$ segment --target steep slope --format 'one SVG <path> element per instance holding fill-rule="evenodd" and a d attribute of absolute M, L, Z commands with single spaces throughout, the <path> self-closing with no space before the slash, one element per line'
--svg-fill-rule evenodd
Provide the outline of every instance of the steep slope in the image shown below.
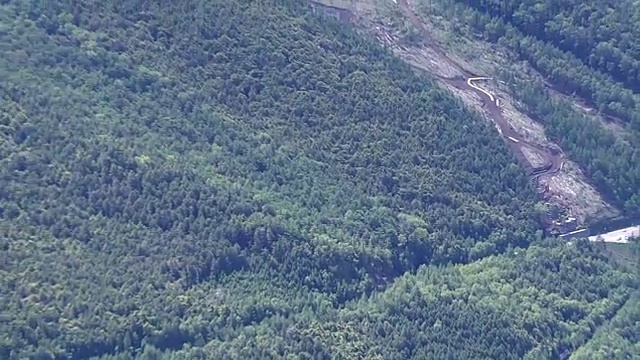
<path fill-rule="evenodd" d="M 614 359 L 630 359 L 640 355 L 640 294 L 636 292 L 619 311 L 615 317 L 605 326 L 600 327 L 593 338 L 586 344 L 580 348 L 571 356 L 570 360 L 603 359 L 601 358 Z"/>
<path fill-rule="evenodd" d="M 380 289 L 397 276 L 425 264 L 464 263 L 500 252 L 511 246 L 525 246 L 540 235 L 534 209 L 535 191 L 491 126 L 380 47 L 343 26 L 311 17 L 307 8 L 291 9 L 225 1 L 175 2 L 161 6 L 146 2 L 98 2 L 4 1 L 0 6 L 0 179 L 0 281 L 1 297 L 0 357 L 14 359 L 27 357 L 79 359 L 113 353 L 130 358 L 144 345 L 176 350 L 187 344 L 237 340 L 235 331 L 268 318 L 307 316 L 310 308 L 330 309 Z"/>
<path fill-rule="evenodd" d="M 495 114 L 476 89 L 462 87 L 451 81 L 457 77 L 489 76 L 494 79 L 481 85 L 499 100 L 501 112 L 519 141 L 538 145 L 533 147 L 519 146 L 526 160 L 520 162 L 526 167 L 538 167 L 549 154 L 539 149 L 562 148 L 566 156 L 563 167 L 557 172 L 536 178 L 539 189 L 552 204 L 559 205 L 584 224 L 618 215 L 637 216 L 637 202 L 639 198 L 637 129 L 630 123 L 625 126 L 625 118 L 631 119 L 636 111 L 634 107 L 618 106 L 631 100 L 629 91 L 609 81 L 599 72 L 581 63 L 574 55 L 560 51 L 552 45 L 522 33 L 508 22 L 486 14 L 489 10 L 481 4 L 498 4 L 493 2 L 458 2 L 453 0 L 394 2 L 379 0 L 349 0 L 349 7 L 358 17 L 358 22 L 375 33 L 379 40 L 410 64 L 431 74 L 444 87 L 448 88 L 467 103 L 484 113 L 490 120 L 495 120 Z M 589 87 L 600 102 L 594 104 L 574 87 L 576 82 Z M 615 114 L 608 109 L 626 109 L 626 114 Z M 526 17 L 520 9 L 517 16 Z"/>
<path fill-rule="evenodd" d="M 565 359 L 594 335 L 597 327 L 613 317 L 629 297 L 635 284 L 631 275 L 624 274 L 612 267 L 593 244 L 581 242 L 573 245 L 559 244 L 541 244 L 499 256 L 489 257 L 471 264 L 443 268 L 425 267 L 412 274 L 404 275 L 385 291 L 367 299 L 353 302 L 341 310 L 325 312 L 313 319 L 309 316 L 294 323 L 288 323 L 282 318 L 270 319 L 240 331 L 242 335 L 229 342 L 213 341 L 203 346 L 172 353 L 170 359 L 269 358 L 281 358 L 287 353 L 327 359 L 527 359 Z"/>
<path fill-rule="evenodd" d="M 527 91 L 518 75 L 510 75 L 512 91 L 518 95 L 530 113 L 544 123 L 548 133 L 582 166 L 600 192 L 629 216 L 638 216 L 640 212 L 640 177 L 638 141 L 640 130 L 640 99 L 636 93 L 638 83 L 636 75 L 638 64 L 633 58 L 633 51 L 628 44 L 637 32 L 635 19 L 640 12 L 640 6 L 627 1 L 619 2 L 585 2 L 578 5 L 568 1 L 559 2 L 539 1 L 526 2 L 514 1 L 494 9 L 486 6 L 487 2 L 459 2 L 470 7 L 465 9 L 467 18 L 476 18 L 469 23 L 475 31 L 481 31 L 489 40 L 500 43 L 513 53 L 513 60 L 525 60 L 545 78 L 546 84 L 537 84 Z M 560 104 L 546 105 L 553 100 L 544 91 L 545 86 L 583 100 L 601 113 L 606 122 L 624 126 L 627 134 L 618 140 L 602 125 L 571 113 L 571 108 Z M 591 12 L 590 20 L 584 17 Z M 613 29 L 605 31 L 605 26 Z M 546 24 L 541 27 L 533 24 Z"/>
<path fill-rule="evenodd" d="M 640 53 L 635 44 L 635 39 L 640 33 L 637 23 L 640 18 L 640 7 L 636 2 L 628 0 L 618 1 L 585 1 L 511 0 L 500 3 L 487 0 L 473 1 L 460 1 L 459 2 L 505 23 L 512 26 L 525 35 L 552 46 L 554 49 L 547 48 L 544 52 L 560 54 L 580 65 L 574 69 L 573 75 L 568 69 L 566 73 L 576 77 L 566 83 L 558 82 L 559 74 L 544 73 L 555 78 L 556 84 L 564 91 L 574 91 L 599 107 L 604 112 L 630 123 L 635 130 L 640 130 L 640 118 L 637 114 L 637 93 L 640 89 L 640 63 L 637 59 Z M 588 82 L 582 75 L 587 74 L 601 82 L 606 82 L 608 86 L 602 88 L 599 83 Z M 498 27 L 496 35 L 504 36 Z"/>

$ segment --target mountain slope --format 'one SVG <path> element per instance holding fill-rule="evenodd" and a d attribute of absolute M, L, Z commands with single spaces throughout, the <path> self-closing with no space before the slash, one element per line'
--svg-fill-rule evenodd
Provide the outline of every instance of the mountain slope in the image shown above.
<path fill-rule="evenodd" d="M 358 22 L 408 63 L 431 74 L 438 82 L 493 121 L 495 114 L 478 97 L 473 89 L 455 84 L 458 77 L 475 75 L 492 77 L 493 81 L 483 81 L 482 86 L 498 97 L 503 115 L 519 138 L 540 148 L 563 148 L 566 157 L 564 166 L 557 172 L 536 178 L 536 183 L 547 201 L 562 208 L 581 223 L 588 224 L 618 215 L 637 216 L 638 162 L 637 131 L 629 120 L 636 115 L 632 91 L 584 63 L 574 53 L 564 52 L 554 46 L 520 30 L 515 20 L 498 16 L 514 9 L 509 7 L 501 8 L 494 2 L 477 1 L 472 3 L 453 0 L 429 1 L 415 1 L 351 0 L 348 8 L 358 16 Z M 531 13 L 532 18 L 552 14 L 550 7 L 561 5 L 535 1 L 524 2 L 517 15 L 530 21 L 523 9 L 530 5 L 541 11 Z M 540 152 L 527 150 L 525 166 L 535 166 L 539 162 Z M 621 5 L 608 10 L 609 18 L 619 15 Z M 602 43 L 615 42 L 613 38 L 604 40 L 612 33 L 596 40 Z M 572 11 L 592 5 L 584 4 L 578 7 L 567 6 Z M 626 27 L 630 22 L 614 27 Z"/>
<path fill-rule="evenodd" d="M 0 145 L 1 273 L 2 311 L 0 350 L 2 357 L 84 358 L 112 353 L 128 356 L 145 345 L 177 350 L 184 344 L 199 344 L 270 317 L 305 313 L 309 307 L 330 308 L 381 289 L 397 276 L 425 264 L 463 263 L 503 251 L 510 246 L 526 246 L 540 234 L 534 211 L 535 197 L 525 175 L 488 124 L 381 48 L 342 25 L 313 18 L 306 9 L 273 8 L 255 4 L 214 1 L 164 4 L 161 8 L 145 2 L 90 2 L 8 1 L 0 5 L 1 140 Z M 268 301 L 263 294 L 281 294 L 279 300 Z"/>
<path fill-rule="evenodd" d="M 471 264 L 443 268 L 425 267 L 412 274 L 404 275 L 385 291 L 362 300 L 349 303 L 343 310 L 323 312 L 314 318 L 311 312 L 300 318 L 274 317 L 240 330 L 240 335 L 229 341 L 214 340 L 202 346 L 165 354 L 167 359 L 270 358 L 280 358 L 288 354 L 329 359 L 415 359 L 432 358 L 514 359 L 565 358 L 594 335 L 595 329 L 614 316 L 629 297 L 634 283 L 632 276 L 618 271 L 589 242 L 582 242 L 572 245 L 542 244 L 503 255 L 486 258 Z"/>
<path fill-rule="evenodd" d="M 571 359 L 596 359 L 600 358 L 617 359 L 628 359 L 640 355 L 640 342 L 638 338 L 640 331 L 640 305 L 639 294 L 636 292 L 619 311 L 615 317 L 607 324 L 599 329 L 591 340 L 584 346 L 580 348 L 572 355 Z"/>

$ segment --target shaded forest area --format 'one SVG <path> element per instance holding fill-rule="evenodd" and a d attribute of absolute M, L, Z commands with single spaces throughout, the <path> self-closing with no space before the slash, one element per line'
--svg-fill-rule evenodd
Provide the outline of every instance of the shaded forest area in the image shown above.
<path fill-rule="evenodd" d="M 599 329 L 589 343 L 582 347 L 576 351 L 573 358 L 577 360 L 588 359 L 628 359 L 636 357 L 640 354 L 640 295 L 636 292 L 618 312 L 611 322 Z"/>
<path fill-rule="evenodd" d="M 386 291 L 375 294 L 369 298 L 351 302 L 341 309 L 327 312 L 292 324 L 275 317 L 243 330 L 244 335 L 226 343 L 216 339 L 204 346 L 165 354 L 167 358 L 179 360 L 194 358 L 213 359 L 226 358 L 279 358 L 287 354 L 300 354 L 299 358 L 310 359 L 312 354 L 323 359 L 449 359 L 453 358 L 492 359 L 552 359 L 565 358 L 594 336 L 594 330 L 606 323 L 609 328 L 618 324 L 617 318 L 626 317 L 633 305 L 629 299 L 637 280 L 630 274 L 622 273 L 610 264 L 595 244 L 581 241 L 575 244 L 539 243 L 526 250 L 519 249 L 500 256 L 492 256 L 470 264 L 440 268 L 423 267 L 414 274 L 400 276 Z M 638 354 L 626 344 L 635 337 L 627 332 L 633 329 L 633 318 L 628 318 L 619 331 L 624 340 L 618 339 L 607 344 L 609 352 Z"/>
<path fill-rule="evenodd" d="M 637 71 L 638 61 L 634 59 L 633 43 L 638 31 L 636 18 L 640 15 L 640 8 L 630 2 L 590 1 L 585 2 L 532 0 L 526 1 L 445 0 L 474 33 L 482 35 L 484 39 L 503 45 L 515 55 L 514 61 L 526 61 L 548 81 L 533 81 L 512 69 L 503 69 L 501 76 L 510 87 L 510 91 L 530 115 L 543 124 L 550 139 L 559 144 L 571 158 L 577 162 L 604 197 L 630 217 L 637 217 L 640 211 L 640 97 L 637 93 Z M 555 99 L 549 94 L 549 87 L 582 99 L 593 106 L 609 121 L 624 129 L 625 135 L 621 137 L 588 115 L 576 110 L 569 100 Z"/>
<path fill-rule="evenodd" d="M 199 1 L 151 2 L 0 1 L 0 180 L 0 288 L 6 296 L 0 297 L 0 359 L 58 359 L 259 358 L 278 358 L 295 353 L 297 358 L 414 357 L 426 355 L 485 358 L 509 348 L 505 358 L 517 358 L 532 351 L 550 354 L 577 348 L 626 301 L 636 280 L 584 242 L 568 247 L 543 243 L 530 250 L 513 250 L 542 240 L 535 214 L 535 191 L 491 126 L 371 40 L 336 22 L 311 15 L 306 7 L 269 7 L 257 2 Z M 509 299 L 516 291 L 524 301 L 493 303 L 498 293 Z M 531 316 L 517 310 L 532 303 Z M 489 327 L 519 330 L 487 332 Z M 546 313 L 542 309 L 554 307 L 560 312 Z M 461 323 L 469 328 L 461 339 Z"/>
<path fill-rule="evenodd" d="M 606 109 L 613 112 L 616 106 L 630 107 L 633 103 L 632 94 L 640 90 L 640 52 L 635 41 L 640 34 L 640 29 L 637 24 L 640 20 L 640 8 L 630 0 L 615 1 L 611 0 L 598 1 L 594 0 L 581 1 L 567 0 L 561 1 L 539 0 L 509 0 L 501 2 L 491 0 L 459 1 L 493 17 L 497 17 L 514 26 L 522 33 L 557 47 L 561 51 L 572 55 L 587 67 L 602 74 L 602 78 L 617 82 L 629 90 L 613 89 L 602 89 L 602 93 L 589 92 L 588 79 L 583 79 L 577 74 L 574 87 L 567 88 L 568 84 L 560 84 L 563 88 L 580 93 L 599 103 L 614 102 Z M 629 120 L 638 125 L 639 118 L 637 114 L 630 114 Z M 604 99 L 605 92 L 610 92 L 610 98 Z"/>

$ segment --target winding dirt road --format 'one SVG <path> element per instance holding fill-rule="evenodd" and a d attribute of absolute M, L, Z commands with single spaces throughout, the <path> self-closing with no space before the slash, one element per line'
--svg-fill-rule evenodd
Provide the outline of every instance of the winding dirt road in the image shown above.
<path fill-rule="evenodd" d="M 464 75 L 449 78 L 435 75 L 444 82 L 461 90 L 473 90 L 482 100 L 484 109 L 486 109 L 497 126 L 499 132 L 520 163 L 524 166 L 532 179 L 537 185 L 537 181 L 541 176 L 554 174 L 562 169 L 564 162 L 564 155 L 559 149 L 543 147 L 537 144 L 526 141 L 510 124 L 503 114 L 500 105 L 500 99 L 475 83 L 479 81 L 491 81 L 492 78 L 475 74 L 468 70 L 452 59 L 444 52 L 427 30 L 424 25 L 409 6 L 406 0 L 398 0 L 398 5 L 415 27 L 419 29 L 431 49 L 452 67 L 456 69 Z M 544 166 L 533 166 L 524 153 L 525 148 L 539 154 L 544 160 Z"/>

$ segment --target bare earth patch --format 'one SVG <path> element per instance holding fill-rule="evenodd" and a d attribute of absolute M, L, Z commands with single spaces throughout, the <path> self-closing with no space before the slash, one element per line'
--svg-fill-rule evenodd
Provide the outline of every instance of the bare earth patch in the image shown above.
<path fill-rule="evenodd" d="M 535 167 L 541 167 L 545 165 L 546 161 L 540 153 L 535 149 L 531 148 L 527 146 L 523 146 L 522 151 L 528 161 Z"/>
<path fill-rule="evenodd" d="M 394 53 L 412 65 L 435 75 L 445 77 L 450 77 L 461 76 L 462 74 L 457 68 L 447 62 L 440 59 L 436 53 L 431 51 L 427 48 L 405 47 L 404 46 L 400 47 L 394 46 L 393 49 Z"/>
<path fill-rule="evenodd" d="M 507 62 L 506 50 L 495 45 L 453 34 L 456 25 L 438 15 L 438 11 L 446 11 L 435 7 L 436 5 L 413 0 L 408 3 L 411 7 L 418 6 L 418 14 L 430 34 L 443 48 L 447 57 L 442 56 L 429 45 L 427 41 L 420 45 L 409 45 L 402 42 L 402 35 L 409 23 L 393 0 L 355 0 L 353 8 L 366 28 L 373 30 L 379 40 L 392 49 L 394 53 L 411 65 L 438 77 L 450 78 L 463 75 L 450 61 L 451 60 L 469 72 L 490 77 L 495 76 L 500 68 L 515 65 Z M 549 200 L 565 208 L 582 223 L 587 218 L 600 218 L 618 214 L 618 210 L 607 204 L 593 187 L 576 164 L 568 160 L 556 174 L 542 176 L 538 183 L 541 187 L 548 188 Z M 514 130 L 530 143 L 534 143 L 544 148 L 560 148 L 545 136 L 543 126 L 516 108 L 506 86 L 495 81 L 482 81 L 482 87 L 498 97 L 504 117 Z M 477 94 L 467 89 L 460 89 L 435 78 L 441 87 L 448 89 L 465 103 L 491 119 Z M 532 166 L 541 166 L 542 159 L 539 153 L 534 149 L 523 147 L 523 153 Z M 596 111 L 589 109 L 585 104 L 575 104 L 594 117 L 599 116 Z M 543 78 L 529 67 L 522 71 L 529 76 Z M 429 12 L 421 10 L 428 6 Z M 554 96 L 565 96 L 556 92 Z M 617 126 L 609 121 L 610 126 Z M 527 66 L 520 63 L 518 67 Z"/>
<path fill-rule="evenodd" d="M 539 184 L 549 186 L 549 191 L 551 195 L 549 200 L 568 209 L 576 219 L 597 218 L 617 215 L 618 211 L 606 202 L 602 200 L 601 196 L 589 185 L 585 176 L 576 164 L 571 161 L 566 161 L 561 172 L 552 177 L 542 176 L 539 180 Z"/>

